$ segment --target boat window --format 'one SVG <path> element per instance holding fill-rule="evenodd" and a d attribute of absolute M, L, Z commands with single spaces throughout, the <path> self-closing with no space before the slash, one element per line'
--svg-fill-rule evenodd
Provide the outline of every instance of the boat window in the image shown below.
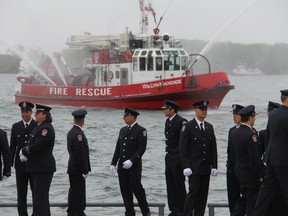
<path fill-rule="evenodd" d="M 153 58 L 152 53 L 154 52 L 150 51 L 148 53 L 148 58 L 147 67 L 148 71 L 153 71 L 153 66 L 154 68 L 153 62 Z"/>
<path fill-rule="evenodd" d="M 160 55 L 162 55 L 161 51 L 155 51 L 157 56 Z"/>
<path fill-rule="evenodd" d="M 187 68 L 188 62 L 188 58 L 189 57 L 185 56 L 181 58 L 181 68 L 182 70 L 186 70 Z"/>
<path fill-rule="evenodd" d="M 146 56 L 147 52 L 148 51 L 142 51 L 141 54 L 141 56 Z"/>
<path fill-rule="evenodd" d="M 122 75 L 121 79 L 127 79 L 127 71 L 122 71 L 121 75 Z"/>
<path fill-rule="evenodd" d="M 162 64 L 162 57 L 156 57 L 156 70 L 158 71 L 162 71 L 162 67 L 163 69 Z"/>
<path fill-rule="evenodd" d="M 146 58 L 144 57 L 140 57 L 139 59 L 140 63 L 139 61 L 140 67 L 140 71 L 146 71 Z"/>
<path fill-rule="evenodd" d="M 164 70 L 170 70 L 168 71 L 179 70 L 180 68 L 180 59 L 178 51 L 163 51 L 164 57 Z"/>
<path fill-rule="evenodd" d="M 127 84 L 128 84 L 128 72 L 127 68 L 121 68 L 120 71 L 121 76 L 120 81 L 120 85 Z"/>
<path fill-rule="evenodd" d="M 134 54 L 134 56 L 138 56 L 139 55 L 139 51 L 135 51 Z"/>
<path fill-rule="evenodd" d="M 181 50 L 179 51 L 181 55 L 186 55 L 185 51 L 183 50 Z"/>
<path fill-rule="evenodd" d="M 120 71 L 115 71 L 115 78 L 118 79 L 120 78 Z"/>
<path fill-rule="evenodd" d="M 133 57 L 133 71 L 138 71 L 138 57 Z M 134 54 L 135 54 L 135 53 L 134 52 Z"/>

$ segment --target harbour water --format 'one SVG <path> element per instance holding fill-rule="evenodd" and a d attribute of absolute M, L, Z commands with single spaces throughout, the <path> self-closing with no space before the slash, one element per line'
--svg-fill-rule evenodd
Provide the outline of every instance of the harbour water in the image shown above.
<path fill-rule="evenodd" d="M 277 102 L 280 102 L 280 89 L 288 89 L 288 75 L 260 75 L 258 76 L 230 76 L 231 83 L 235 85 L 235 89 L 229 92 L 218 109 L 208 111 L 207 121 L 213 124 L 217 139 L 218 151 L 218 162 L 219 174 L 215 177 L 211 177 L 208 202 L 227 203 L 226 180 L 225 176 L 226 168 L 225 169 L 226 160 L 227 136 L 229 128 L 233 126 L 231 107 L 232 103 L 238 103 L 244 105 L 255 104 L 257 114 L 255 128 L 259 130 L 265 128 L 267 123 L 266 108 L 269 100 Z M 123 125 L 122 110 L 107 109 L 101 108 L 87 108 L 88 113 L 84 127 L 85 132 L 89 142 L 92 171 L 87 180 L 87 202 L 122 202 L 117 177 L 110 174 L 109 168 L 119 130 Z M 140 110 L 140 115 L 138 118 L 138 123 L 147 128 L 148 138 L 147 150 L 143 157 L 143 177 L 142 182 L 146 191 L 148 202 L 166 202 L 165 215 L 169 212 L 167 207 L 164 168 L 165 147 L 163 134 L 165 118 L 162 110 Z M 50 191 L 50 202 L 66 202 L 69 185 L 68 175 L 66 173 L 68 157 L 66 142 L 66 135 L 72 125 L 72 118 L 71 113 L 76 107 L 52 106 L 53 123 L 56 133 L 56 141 L 54 150 L 54 154 L 57 164 L 57 171 L 54 175 Z M 0 75 L 0 120 L 0 128 L 4 129 L 8 134 L 8 139 L 10 139 L 11 126 L 15 122 L 19 121 L 21 117 L 18 105 L 14 103 L 14 99 L 13 95 L 18 87 L 16 79 L 16 75 Z M 16 202 L 15 172 L 13 170 L 10 178 L 0 182 L 0 203 L 7 202 Z M 91 216 L 98 215 L 124 215 L 124 209 L 114 208 L 87 208 L 86 213 Z M 9 216 L 13 216 L 17 215 L 17 208 L 0 208 L 1 215 Z M 194 114 L 193 110 L 185 110 L 178 113 L 189 120 L 193 118 Z M 56 208 L 51 208 L 52 215 L 65 215 L 66 209 Z M 216 215 L 223 216 L 228 215 L 228 209 L 216 209 Z M 28 197 L 29 202 L 31 202 L 31 192 L 29 192 Z M 157 212 L 156 208 L 150 210 Z"/>

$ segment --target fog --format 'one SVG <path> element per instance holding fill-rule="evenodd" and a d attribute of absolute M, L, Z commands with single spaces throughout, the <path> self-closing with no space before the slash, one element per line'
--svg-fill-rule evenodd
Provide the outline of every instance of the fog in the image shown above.
<path fill-rule="evenodd" d="M 24 0 L 0 0 L 0 52 L 4 50 L 8 47 L 17 45 L 32 46 L 36 45 L 47 49 L 56 50 L 60 50 L 67 47 L 65 43 L 68 36 L 83 34 L 86 32 L 97 35 L 117 34 L 125 32 L 126 27 L 135 34 L 139 32 L 139 24 L 141 15 L 138 0 Z M 160 34 L 168 33 L 178 38 L 187 39 L 196 39 L 210 41 L 226 25 L 221 34 L 217 37 L 217 41 L 227 41 L 239 43 L 267 43 L 271 44 L 284 42 L 288 44 L 288 30 L 287 26 L 288 20 L 288 0 L 225 0 L 149 0 L 156 13 L 156 21 L 158 22 L 162 16 L 163 19 L 160 25 Z M 227 24 L 242 10 L 253 1 L 256 1 L 236 19 L 228 25 Z M 151 35 L 155 24 L 151 13 L 149 18 L 150 30 Z"/>

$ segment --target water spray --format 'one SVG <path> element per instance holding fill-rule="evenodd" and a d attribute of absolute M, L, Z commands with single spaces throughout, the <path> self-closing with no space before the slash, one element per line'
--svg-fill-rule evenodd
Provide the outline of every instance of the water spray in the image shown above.
<path fill-rule="evenodd" d="M 225 30 L 228 26 L 232 24 L 235 20 L 237 20 L 240 16 L 241 15 L 254 4 L 258 1 L 257 0 L 253 0 L 244 8 L 237 13 L 227 24 L 223 26 L 220 30 L 209 42 L 202 50 L 200 53 L 200 54 L 193 62 L 190 60 L 187 67 L 188 69 L 189 70 L 198 60 L 201 54 L 203 56 L 215 41 Z"/>

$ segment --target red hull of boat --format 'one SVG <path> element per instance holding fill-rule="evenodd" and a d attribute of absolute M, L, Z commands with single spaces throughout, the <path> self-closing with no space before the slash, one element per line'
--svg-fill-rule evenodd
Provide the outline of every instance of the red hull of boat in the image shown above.
<path fill-rule="evenodd" d="M 131 107 L 139 109 L 158 109 L 163 105 L 163 101 L 168 99 L 175 101 L 180 104 L 182 109 L 187 109 L 192 108 L 192 104 L 196 101 L 205 99 L 210 101 L 209 107 L 214 108 L 219 107 L 224 97 L 234 86 L 230 85 L 226 72 L 218 72 L 207 74 L 197 75 L 189 77 L 187 76 L 159 81 L 119 86 L 101 86 L 97 87 L 87 86 L 64 86 L 38 85 L 23 83 L 22 82 L 21 91 L 15 94 L 15 99 L 16 103 L 23 101 L 29 101 L 33 103 L 50 104 L 50 105 L 54 104 L 70 106 L 102 107 L 115 108 Z"/>

